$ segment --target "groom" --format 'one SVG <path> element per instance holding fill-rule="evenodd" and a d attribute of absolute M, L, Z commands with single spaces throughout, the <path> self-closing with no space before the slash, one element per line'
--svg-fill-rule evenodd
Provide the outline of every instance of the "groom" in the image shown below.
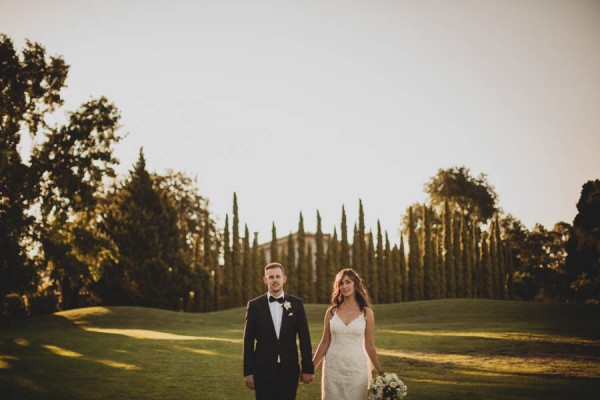
<path fill-rule="evenodd" d="M 257 400 L 295 400 L 299 379 L 304 383 L 311 383 L 314 378 L 314 368 L 311 360 L 312 350 L 307 320 L 302 299 L 283 293 L 283 287 L 287 280 L 283 266 L 278 263 L 270 263 L 265 267 L 263 281 L 268 287 L 268 292 L 248 302 L 244 330 L 244 378 L 246 386 L 255 392 Z M 297 335 L 299 339 L 302 362 L 301 370 L 298 362 Z"/>

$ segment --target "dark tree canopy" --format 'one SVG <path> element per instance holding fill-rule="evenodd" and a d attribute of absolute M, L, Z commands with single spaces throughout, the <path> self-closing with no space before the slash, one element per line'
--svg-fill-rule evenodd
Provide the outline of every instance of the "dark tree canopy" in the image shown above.
<path fill-rule="evenodd" d="M 440 206 L 447 200 L 453 209 L 468 217 L 475 218 L 480 222 L 486 222 L 498 211 L 497 202 L 497 195 L 493 187 L 487 181 L 487 176 L 483 173 L 476 177 L 472 176 L 468 168 L 463 166 L 446 169 L 439 169 L 437 173 L 425 186 L 425 191 L 430 197 L 432 205 L 436 206 Z"/>

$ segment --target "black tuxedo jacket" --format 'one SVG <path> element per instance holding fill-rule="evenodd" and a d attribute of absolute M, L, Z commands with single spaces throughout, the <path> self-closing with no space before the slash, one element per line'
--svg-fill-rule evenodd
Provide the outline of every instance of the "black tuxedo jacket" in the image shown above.
<path fill-rule="evenodd" d="M 302 363 L 301 372 L 310 374 L 314 373 L 312 361 L 312 348 L 305 310 L 301 299 L 284 293 L 284 303 L 289 302 L 291 306 L 288 310 L 283 309 L 279 340 L 277 338 L 269 307 L 268 295 L 262 295 L 248 302 L 247 306 L 244 331 L 244 376 L 253 375 L 257 377 L 267 379 L 274 376 L 279 356 L 283 366 L 299 377 L 300 373 L 296 336 L 299 340 Z"/>

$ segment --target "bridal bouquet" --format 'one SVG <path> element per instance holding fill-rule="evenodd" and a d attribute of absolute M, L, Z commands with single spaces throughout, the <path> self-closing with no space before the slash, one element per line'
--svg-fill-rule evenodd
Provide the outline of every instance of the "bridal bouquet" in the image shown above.
<path fill-rule="evenodd" d="M 397 375 L 393 373 L 383 373 L 382 375 L 378 376 L 371 381 L 371 386 L 368 391 L 368 400 L 385 400 L 383 399 L 399 400 L 405 397 L 407 393 L 407 387 Z"/>

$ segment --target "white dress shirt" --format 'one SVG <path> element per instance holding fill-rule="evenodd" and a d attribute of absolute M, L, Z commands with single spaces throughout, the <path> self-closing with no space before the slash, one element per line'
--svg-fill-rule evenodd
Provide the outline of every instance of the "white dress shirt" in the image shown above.
<path fill-rule="evenodd" d="M 269 302 L 269 306 L 272 319 L 276 334 L 276 335 L 279 340 L 283 311 L 283 305 L 276 301 L 272 301 L 274 302 Z M 279 297 L 278 295 L 276 298 L 280 298 L 284 297 L 283 290 Z M 267 292 L 267 298 L 272 297 L 276 297 L 271 295 L 271 294 Z"/>

